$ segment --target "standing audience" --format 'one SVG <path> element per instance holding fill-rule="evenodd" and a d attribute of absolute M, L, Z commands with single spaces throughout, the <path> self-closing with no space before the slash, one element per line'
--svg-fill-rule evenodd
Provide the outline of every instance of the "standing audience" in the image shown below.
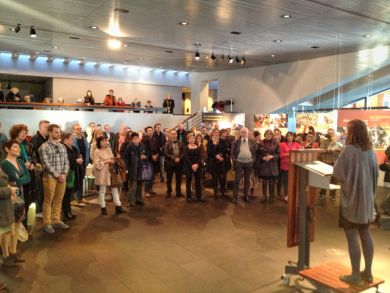
<path fill-rule="evenodd" d="M 201 168 L 202 156 L 201 147 L 195 144 L 195 136 L 193 133 L 189 133 L 187 139 L 189 143 L 184 149 L 183 154 L 184 167 L 184 171 L 186 175 L 186 195 L 188 203 L 193 201 L 191 187 L 192 178 L 195 177 L 195 191 L 196 197 L 198 201 L 202 201 L 201 186 Z"/>

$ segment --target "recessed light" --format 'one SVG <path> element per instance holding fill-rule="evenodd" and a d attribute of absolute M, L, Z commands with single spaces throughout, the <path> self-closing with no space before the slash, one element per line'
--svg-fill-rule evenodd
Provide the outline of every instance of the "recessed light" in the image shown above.
<path fill-rule="evenodd" d="M 230 33 L 234 35 L 239 35 L 243 33 L 239 31 L 238 31 L 231 31 Z"/>
<path fill-rule="evenodd" d="M 202 46 L 202 44 L 198 42 L 197 42 L 193 44 L 194 46 L 198 47 Z"/>
<path fill-rule="evenodd" d="M 97 30 L 100 28 L 97 26 L 90 26 L 89 28 L 92 29 Z"/>
<path fill-rule="evenodd" d="M 281 15 L 281 18 L 287 19 L 293 17 L 289 14 L 285 14 Z"/>
<path fill-rule="evenodd" d="M 144 57 L 139 57 L 138 60 L 144 60 Z"/>
<path fill-rule="evenodd" d="M 165 52 L 170 54 L 175 53 L 171 50 L 165 50 Z"/>
<path fill-rule="evenodd" d="M 53 46 L 53 49 L 59 49 L 59 47 L 57 46 Z"/>
<path fill-rule="evenodd" d="M 185 21 L 179 21 L 178 24 L 184 26 L 190 25 L 189 24 L 189 22 Z"/>
<path fill-rule="evenodd" d="M 284 42 L 282 40 L 278 39 L 274 40 L 273 41 L 273 42 L 278 43 Z"/>
<path fill-rule="evenodd" d="M 40 54 L 40 51 L 36 51 L 35 54 Z M 45 52 L 45 51 L 44 50 L 44 52 Z"/>
<path fill-rule="evenodd" d="M 112 38 L 107 41 L 107 43 L 109 48 L 114 50 L 118 50 L 119 49 L 122 47 L 122 43 L 121 41 L 117 39 Z"/>
<path fill-rule="evenodd" d="M 129 10 L 121 8 L 116 8 L 112 10 L 115 12 L 124 13 L 129 13 Z"/>
<path fill-rule="evenodd" d="M 277 56 L 274 54 L 272 54 L 271 57 L 274 58 Z"/>
<path fill-rule="evenodd" d="M 74 36 L 70 36 L 69 38 L 71 39 L 78 40 L 81 38 Z"/>
<path fill-rule="evenodd" d="M 364 35 L 362 36 L 366 38 L 371 38 L 371 35 L 370 34 L 366 34 Z"/>
<path fill-rule="evenodd" d="M 126 48 L 128 47 L 128 44 L 123 44 L 123 47 Z"/>
<path fill-rule="evenodd" d="M 321 47 L 317 46 L 313 46 L 309 48 L 315 49 L 319 49 Z"/>

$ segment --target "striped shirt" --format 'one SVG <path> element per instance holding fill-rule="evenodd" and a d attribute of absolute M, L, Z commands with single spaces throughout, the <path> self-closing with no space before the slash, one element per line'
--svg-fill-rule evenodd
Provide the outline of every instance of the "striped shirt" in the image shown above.
<path fill-rule="evenodd" d="M 51 176 L 56 178 L 63 174 L 67 174 L 69 167 L 69 163 L 66 149 L 64 145 L 58 142 L 54 142 L 50 139 L 44 143 L 39 149 L 39 153 L 40 159 L 44 168 L 44 173 Z"/>

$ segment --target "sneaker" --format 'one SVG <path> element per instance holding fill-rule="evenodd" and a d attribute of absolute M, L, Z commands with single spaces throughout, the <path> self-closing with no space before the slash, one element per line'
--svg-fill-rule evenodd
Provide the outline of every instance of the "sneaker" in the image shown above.
<path fill-rule="evenodd" d="M 3 257 L 3 267 L 14 267 L 18 265 L 14 262 L 14 261 L 10 256 L 6 257 Z"/>
<path fill-rule="evenodd" d="M 373 277 L 371 273 L 367 273 L 364 271 L 363 270 L 360 274 L 362 280 L 368 282 L 368 283 L 372 283 L 373 281 Z"/>
<path fill-rule="evenodd" d="M 62 229 L 69 229 L 70 226 L 61 221 L 60 222 L 54 223 L 54 227 Z"/>
<path fill-rule="evenodd" d="M 84 207 L 87 205 L 85 203 L 81 202 L 79 202 L 78 205 L 78 207 Z"/>
<path fill-rule="evenodd" d="M 37 213 L 36 212 L 35 217 L 38 218 L 42 219 L 43 217 L 43 213 L 41 212 L 42 213 Z"/>
<path fill-rule="evenodd" d="M 10 254 L 9 257 L 12 258 L 13 262 L 16 263 L 21 263 L 25 262 L 25 259 L 22 258 L 20 254 L 16 253 L 14 254 Z"/>
<path fill-rule="evenodd" d="M 48 224 L 50 225 L 45 225 L 45 226 L 43 230 L 47 233 L 51 234 L 55 233 L 55 231 L 52 225 Z"/>
<path fill-rule="evenodd" d="M 83 198 L 79 201 L 79 205 L 80 203 L 87 204 L 91 203 L 84 198 Z"/>
<path fill-rule="evenodd" d="M 354 277 L 351 275 L 342 275 L 338 278 L 342 281 L 352 285 L 358 286 L 362 286 L 364 284 L 363 280 L 359 277 Z"/>
<path fill-rule="evenodd" d="M 71 206 L 77 206 L 75 207 L 79 206 L 79 202 L 75 200 L 72 200 L 71 202 Z"/>

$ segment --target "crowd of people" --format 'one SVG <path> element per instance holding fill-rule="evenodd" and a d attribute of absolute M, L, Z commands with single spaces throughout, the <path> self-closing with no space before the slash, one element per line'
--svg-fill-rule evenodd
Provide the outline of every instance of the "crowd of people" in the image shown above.
<path fill-rule="evenodd" d="M 133 131 L 126 125 L 122 125 L 117 133 L 112 132 L 110 125 L 102 126 L 91 121 L 84 132 L 80 124 L 73 124 L 71 132 L 62 131 L 59 125 L 41 120 L 36 134 L 31 137 L 28 133 L 28 126 L 23 124 L 13 125 L 9 131 L 9 140 L 4 133 L 0 133 L 1 148 L 0 179 L 0 198 L 5 200 L 0 200 L 0 224 L 1 244 L 3 251 L 3 265 L 8 268 L 25 261 L 17 250 L 17 240 L 21 224 L 31 234 L 31 228 L 28 224 L 28 214 L 31 203 L 35 202 L 35 216 L 42 219 L 45 233 L 53 234 L 58 229 L 69 229 L 69 221 L 75 218 L 71 207 L 75 205 L 80 206 L 88 204 L 83 188 L 87 169 L 91 167 L 97 192 L 101 216 L 109 214 L 106 202 L 106 193 L 110 190 L 117 215 L 125 212 L 121 198 L 125 200 L 130 211 L 132 207 L 145 205 L 145 199 L 155 195 L 154 184 L 159 178 L 161 182 L 166 184 L 165 199 L 184 198 L 190 203 L 196 201 L 205 202 L 207 198 L 206 188 L 212 188 L 214 200 L 229 200 L 234 204 L 238 203 L 240 189 L 243 189 L 242 200 L 253 204 L 256 200 L 255 191 L 257 182 L 261 185 L 260 203 L 271 204 L 278 198 L 287 201 L 289 162 L 289 154 L 291 150 L 314 148 L 323 148 L 320 159 L 331 165 L 335 163 L 344 145 L 342 142 L 345 138 L 338 136 L 333 129 L 328 129 L 326 134 L 317 133 L 312 126 L 307 133 L 297 135 L 289 131 L 285 136 L 278 129 L 265 131 L 263 135 L 257 131 L 250 132 L 246 127 L 241 128 L 237 134 L 233 135 L 230 129 L 208 129 L 204 127 L 185 130 L 183 123 L 174 129 L 163 128 L 160 123 L 147 127 L 141 132 Z M 320 200 L 325 199 L 326 190 L 320 190 Z M 185 176 L 185 195 L 182 191 L 182 180 Z M 336 200 L 334 191 L 329 198 Z M 175 185 L 173 190 L 173 178 L 175 174 Z M 231 180 L 227 180 L 229 173 Z"/>
<path fill-rule="evenodd" d="M 153 113 L 153 107 L 151 100 L 146 100 L 143 106 L 137 97 L 133 99 L 132 102 L 127 102 L 121 97 L 116 97 L 113 89 L 110 89 L 103 99 L 103 103 L 97 103 L 95 99 L 91 90 L 87 90 L 87 91 L 83 99 L 80 99 L 78 102 L 87 106 L 101 105 L 109 107 L 122 107 L 126 106 L 136 108 L 144 108 L 149 111 L 143 111 L 146 113 Z M 16 103 L 20 102 L 31 103 L 31 96 L 27 95 L 23 97 L 19 94 L 19 89 L 16 87 L 11 88 L 7 94 L 4 94 L 1 88 L 1 83 L 0 86 L 0 102 L 9 102 Z M 165 113 L 172 114 L 174 113 L 175 104 L 174 100 L 169 93 L 163 101 L 161 107 L 165 108 Z M 51 97 L 44 97 L 41 102 L 44 104 L 50 104 L 55 103 L 60 104 L 64 104 L 64 98 L 59 96 L 56 102 Z M 124 112 L 124 110 L 114 110 L 117 112 Z M 93 111 L 93 108 L 88 110 Z"/>

